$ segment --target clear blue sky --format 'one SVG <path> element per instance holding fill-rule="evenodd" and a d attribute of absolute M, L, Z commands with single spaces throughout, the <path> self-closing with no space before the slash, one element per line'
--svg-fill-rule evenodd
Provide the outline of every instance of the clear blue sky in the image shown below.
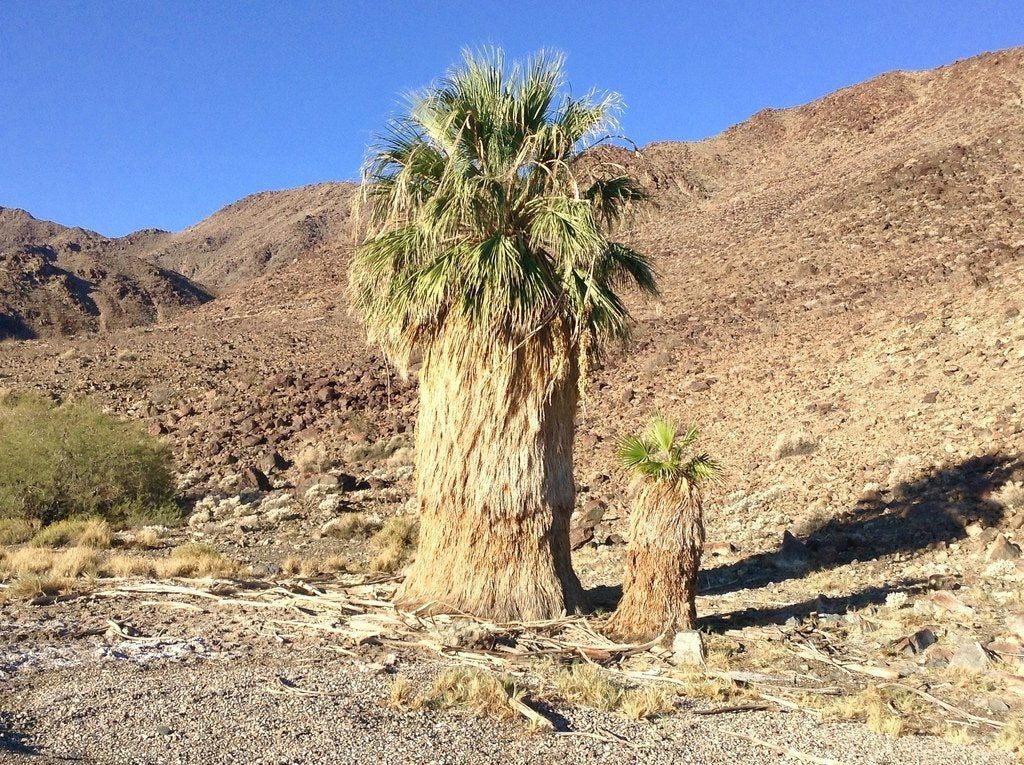
<path fill-rule="evenodd" d="M 406 90 L 427 84 L 456 60 L 462 47 L 496 43 L 517 57 L 547 46 L 567 53 L 569 75 L 577 92 L 594 86 L 621 92 L 627 105 L 624 128 L 638 144 L 667 139 L 698 139 L 718 132 L 764 107 L 794 106 L 893 68 L 928 68 L 984 51 L 1024 44 L 1024 2 L 949 0 L 678 2 L 487 0 L 448 2 L 210 0 L 206 2 L 0 0 L 0 205 L 22 207 L 39 216 L 117 236 L 145 226 L 179 230 L 248 193 L 326 180 L 355 178 L 366 143 Z"/>

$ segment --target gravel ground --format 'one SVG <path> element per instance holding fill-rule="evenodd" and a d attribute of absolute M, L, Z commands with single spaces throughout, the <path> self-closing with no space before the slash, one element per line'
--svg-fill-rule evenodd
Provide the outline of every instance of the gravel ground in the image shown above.
<path fill-rule="evenodd" d="M 960 747 L 932 737 L 888 738 L 870 733 L 863 725 L 820 725 L 802 714 L 744 713 L 704 717 L 685 712 L 652 722 L 634 723 L 613 715 L 582 710 L 555 709 L 568 735 L 531 734 L 518 725 L 454 713 L 400 712 L 386 706 L 392 678 L 374 662 L 330 654 L 316 646 L 263 646 L 243 652 L 207 653 L 193 645 L 189 651 L 170 643 L 163 651 L 107 643 L 96 637 L 92 644 L 51 651 L 13 672 L 8 654 L 0 712 L 0 762 L 191 763 L 405 763 L 667 763 L 775 763 L 780 754 L 723 732 L 728 730 L 846 763 L 905 763 L 1010 765 L 1010 757 L 978 747 Z M 431 673 L 435 661 L 403 654 L 398 661 L 402 673 Z M 611 730 L 631 742 L 611 744 L 578 734 Z M 291 683 L 293 690 L 282 689 L 279 677 Z"/>

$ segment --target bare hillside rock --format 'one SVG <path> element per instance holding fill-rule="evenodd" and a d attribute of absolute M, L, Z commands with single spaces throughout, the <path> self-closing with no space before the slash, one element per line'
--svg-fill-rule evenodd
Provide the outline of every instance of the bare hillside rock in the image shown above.
<path fill-rule="evenodd" d="M 326 246 L 335 246 L 351 240 L 350 214 L 355 185 L 347 183 L 331 183 L 252 195 L 230 205 L 184 231 L 154 242 L 154 246 L 142 249 L 140 255 L 164 267 L 181 273 L 215 293 L 248 283 L 265 273 L 276 270 Z"/>
<path fill-rule="evenodd" d="M 167 235 L 162 232 L 140 232 L 122 240 L 111 240 L 93 232 L 37 220 L 23 210 L 0 208 L 0 339 L 72 334 L 86 330 L 114 330 L 169 318 L 182 308 L 200 304 L 210 298 L 206 292 L 185 278 L 130 254 L 130 249 L 157 241 Z"/>

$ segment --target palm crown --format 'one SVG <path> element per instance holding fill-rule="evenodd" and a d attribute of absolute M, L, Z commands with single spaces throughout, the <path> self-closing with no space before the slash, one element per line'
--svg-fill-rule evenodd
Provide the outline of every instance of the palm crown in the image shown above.
<path fill-rule="evenodd" d="M 565 322 L 579 348 L 599 348 L 602 340 L 626 337 L 628 313 L 615 289 L 629 284 L 655 294 L 654 276 L 646 257 L 609 238 L 635 203 L 645 199 L 641 187 L 618 166 L 579 161 L 584 152 L 606 139 L 620 103 L 614 93 L 573 99 L 566 90 L 561 57 L 544 54 L 507 68 L 499 50 L 481 55 L 465 54 L 463 65 L 438 84 L 411 97 L 408 112 L 390 121 L 387 131 L 372 148 L 364 172 L 364 195 L 369 231 L 352 264 L 351 283 L 354 303 L 364 316 L 370 334 L 395 360 L 404 361 L 415 346 L 430 342 L 449 326 L 469 331 L 493 345 L 521 343 L 552 322 Z"/>
<path fill-rule="evenodd" d="M 699 436 L 698 430 L 692 426 L 680 437 L 676 427 L 661 417 L 655 417 L 646 434 L 625 436 L 619 447 L 618 454 L 622 466 L 644 476 L 651 476 L 656 480 L 688 483 L 695 486 L 714 480 L 720 475 L 721 468 L 718 462 L 705 453 L 690 454 L 691 448 Z"/>

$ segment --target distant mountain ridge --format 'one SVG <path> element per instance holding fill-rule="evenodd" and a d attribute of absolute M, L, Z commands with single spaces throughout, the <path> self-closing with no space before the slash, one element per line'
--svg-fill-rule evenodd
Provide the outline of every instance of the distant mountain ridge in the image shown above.
<path fill-rule="evenodd" d="M 692 296 L 736 270 L 768 286 L 754 297 L 753 315 L 766 321 L 782 312 L 865 302 L 875 292 L 923 279 L 984 279 L 988 269 L 1024 253 L 1024 47 L 985 54 L 930 71 L 888 73 L 793 109 L 767 109 L 709 139 L 693 143 L 658 142 L 635 152 L 605 146 L 596 155 L 638 176 L 651 191 L 655 205 L 629 237 L 659 260 L 667 308 L 685 313 Z M 339 301 L 354 237 L 351 220 L 354 183 L 326 183 L 247 196 L 179 233 L 145 230 L 116 239 L 35 219 L 23 211 L 0 209 L 0 338 L 67 334 L 155 322 L 218 297 L 211 311 L 300 299 Z"/>

